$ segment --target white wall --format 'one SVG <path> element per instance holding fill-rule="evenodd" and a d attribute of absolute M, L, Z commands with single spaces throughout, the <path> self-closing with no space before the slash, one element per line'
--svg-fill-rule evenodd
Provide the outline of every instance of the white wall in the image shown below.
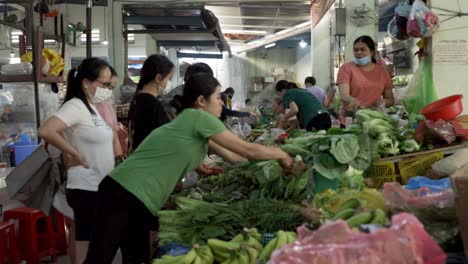
<path fill-rule="evenodd" d="M 312 30 L 312 71 L 313 75 L 317 80 L 317 85 L 323 88 L 329 87 L 330 83 L 334 82 L 338 69 L 334 69 L 333 75 L 330 70 L 331 58 L 332 53 L 331 48 L 330 29 L 329 27 L 334 15 L 333 11 L 334 7 L 332 6 L 331 10 L 324 16 L 316 27 Z M 346 23 L 345 60 L 347 62 L 352 60 L 353 58 L 352 44 L 356 38 L 362 35 L 368 35 L 377 40 L 378 35 L 377 22 L 371 24 L 359 26 L 351 23 L 349 19 L 346 19 Z M 370 9 L 376 10 L 378 1 L 374 0 L 343 0 L 343 6 L 346 8 L 347 16 L 354 14 L 354 8 L 358 7 L 364 3 Z M 338 1 L 334 4 L 337 5 Z"/>
<path fill-rule="evenodd" d="M 354 24 L 347 19 L 346 23 L 346 46 L 345 61 L 352 61 L 354 57 L 353 54 L 353 43 L 356 38 L 362 35 L 368 35 L 372 37 L 376 41 L 378 38 L 378 20 L 371 24 L 365 25 L 359 25 Z M 355 8 L 365 4 L 367 8 L 375 10 L 372 12 L 378 12 L 378 1 L 374 0 L 344 0 L 348 19 L 351 14 L 352 16 Z"/>
<path fill-rule="evenodd" d="M 463 104 L 464 106 L 464 110 L 463 114 L 468 114 L 468 89 L 468 85 L 465 77 L 468 72 L 468 65 L 442 65 L 434 63 L 433 68 L 433 75 L 439 98 L 441 98 L 455 94 L 464 94 Z M 433 39 L 433 44 L 437 43 L 441 40 L 464 40 L 468 41 L 468 28 L 464 26 L 468 24 L 468 16 L 454 18 L 441 24 L 439 31 L 434 34 Z M 457 1 L 437 0 L 432 0 L 432 6 L 458 11 L 458 6 Z M 463 12 L 468 12 L 468 1 L 458 1 Z M 437 13 L 440 13 L 436 10 L 433 10 Z"/>
<path fill-rule="evenodd" d="M 296 74 L 296 79 L 300 84 L 304 85 L 303 82 L 305 78 L 312 75 L 312 59 L 311 55 L 312 51 L 309 45 L 308 47 L 302 48 L 298 47 L 296 51 L 297 63 L 296 61 L 295 69 L 297 76 Z"/>
<path fill-rule="evenodd" d="M 333 80 L 333 78 L 330 74 L 330 58 L 331 54 L 330 47 L 330 37 L 329 26 L 331 18 L 331 15 L 329 11 L 322 19 L 317 26 L 313 29 L 312 34 L 312 44 L 311 48 L 312 66 L 312 75 L 316 78 L 317 82 L 317 86 L 324 88 L 324 89 L 328 87 Z"/>

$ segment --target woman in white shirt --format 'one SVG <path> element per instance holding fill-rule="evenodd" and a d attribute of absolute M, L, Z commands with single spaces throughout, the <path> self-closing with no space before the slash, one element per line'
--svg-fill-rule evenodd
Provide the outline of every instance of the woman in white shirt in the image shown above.
<path fill-rule="evenodd" d="M 95 98 L 100 89 L 110 89 L 112 75 L 109 65 L 103 60 L 96 58 L 86 58 L 77 69 L 70 70 L 67 81 L 67 90 L 64 102 L 57 112 L 38 129 L 38 135 L 50 144 L 55 146 L 63 152 L 67 170 L 67 201 L 72 208 L 74 214 L 76 243 L 75 248 L 76 252 L 74 263 L 82 263 L 86 255 L 93 223 L 97 189 L 100 182 L 114 167 L 113 140 L 113 131 L 102 118 L 93 104 L 99 101 Z"/>

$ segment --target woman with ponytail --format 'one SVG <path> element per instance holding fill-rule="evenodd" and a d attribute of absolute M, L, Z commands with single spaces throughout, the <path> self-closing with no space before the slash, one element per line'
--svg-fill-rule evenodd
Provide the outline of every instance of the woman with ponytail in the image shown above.
<path fill-rule="evenodd" d="M 164 90 L 172 78 L 174 70 L 174 65 L 166 56 L 154 54 L 146 59 L 141 70 L 140 77 L 135 96 L 130 105 L 129 114 L 129 151 L 136 150 L 142 141 L 155 129 L 169 122 L 170 121 L 161 103 L 157 98 L 158 94 Z"/>
<path fill-rule="evenodd" d="M 100 102 L 99 97 L 110 88 L 112 76 L 110 66 L 104 61 L 98 58 L 86 58 L 78 68 L 70 70 L 67 81 L 67 89 L 63 105 L 59 108 L 57 112 L 42 125 L 38 131 L 39 136 L 62 151 L 67 171 L 66 198 L 73 211 L 75 227 L 75 248 L 70 251 L 76 251 L 72 263 L 82 263 L 86 255 L 94 218 L 98 186 L 103 178 L 114 168 L 113 137 L 113 130 L 102 118 L 93 104 Z"/>
<path fill-rule="evenodd" d="M 157 216 L 158 212 L 168 199 L 179 181 L 189 172 L 198 167 L 206 156 L 208 149 L 231 163 L 243 162 L 248 159 L 255 160 L 279 160 L 285 167 L 289 167 L 292 163 L 291 157 L 279 148 L 245 142 L 225 128 L 224 124 L 219 119 L 223 105 L 220 95 L 220 84 L 213 76 L 207 73 L 194 74 L 185 84 L 183 95 L 177 95 L 173 104 L 178 109 L 178 114 L 174 120 L 167 124 L 156 129 L 145 139 L 134 153 L 107 176 L 99 186 L 95 225 L 86 263 L 97 264 L 103 264 L 110 263 L 119 246 L 128 263 L 150 263 L 149 242 L 149 231 L 152 225 L 157 222 Z"/>

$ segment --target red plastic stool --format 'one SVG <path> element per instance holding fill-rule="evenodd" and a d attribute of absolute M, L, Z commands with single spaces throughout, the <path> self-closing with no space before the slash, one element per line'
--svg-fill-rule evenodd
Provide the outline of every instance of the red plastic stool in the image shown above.
<path fill-rule="evenodd" d="M 51 218 L 47 216 L 41 211 L 34 209 L 24 207 L 26 208 L 19 208 L 4 212 L 4 221 L 13 220 L 19 220 L 19 246 L 21 257 L 25 259 L 28 264 L 38 264 L 42 257 L 50 256 L 54 262 L 56 258 L 55 239 Z"/>
<path fill-rule="evenodd" d="M 15 225 L 11 222 L 0 222 L 0 264 L 19 264 L 19 254 L 17 246 L 15 230 Z"/>
<path fill-rule="evenodd" d="M 67 238 L 66 227 L 65 216 L 55 209 L 55 214 L 54 212 L 55 220 L 55 225 L 54 230 L 56 246 L 57 251 L 61 254 L 65 255 L 67 254 L 68 242 Z"/>

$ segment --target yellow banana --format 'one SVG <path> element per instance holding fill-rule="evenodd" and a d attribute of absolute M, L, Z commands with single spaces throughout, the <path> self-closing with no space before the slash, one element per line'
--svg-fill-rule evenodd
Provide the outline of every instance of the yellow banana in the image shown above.
<path fill-rule="evenodd" d="M 364 212 L 357 214 L 346 220 L 347 224 L 351 227 L 357 227 L 360 225 L 370 223 L 368 222 L 372 220 L 372 213 L 370 212 Z"/>
<path fill-rule="evenodd" d="M 378 208 L 373 212 L 374 216 L 373 218 L 370 222 L 370 224 L 376 224 L 385 225 L 389 221 L 386 214 L 382 209 Z"/>
<path fill-rule="evenodd" d="M 211 264 L 214 262 L 214 258 L 213 254 L 211 250 L 207 245 L 200 247 L 197 251 L 198 256 L 199 256 L 203 259 L 203 263 L 207 264 Z"/>
<path fill-rule="evenodd" d="M 193 249 L 191 250 L 187 253 L 183 259 L 183 263 L 186 264 L 192 264 L 192 263 L 195 259 L 197 256 L 196 251 Z"/>
<path fill-rule="evenodd" d="M 256 250 L 252 247 L 248 247 L 246 248 L 249 258 L 249 264 L 255 264 L 257 259 L 259 256 L 260 252 Z"/>
<path fill-rule="evenodd" d="M 277 238 L 278 238 L 277 247 L 278 248 L 282 247 L 283 245 L 287 244 L 287 238 L 286 234 L 283 230 L 279 230 L 276 234 Z"/>
<path fill-rule="evenodd" d="M 250 264 L 250 261 L 248 253 L 246 250 L 241 250 L 238 254 L 238 262 L 241 264 Z"/>
<path fill-rule="evenodd" d="M 285 232 L 287 237 L 287 244 L 289 244 L 295 241 L 296 241 L 297 237 L 297 234 L 294 232 Z"/>
<path fill-rule="evenodd" d="M 252 247 L 256 250 L 259 251 L 259 252 L 263 250 L 263 247 L 261 243 L 253 237 L 249 237 L 249 239 L 246 243 L 246 245 Z"/>
<path fill-rule="evenodd" d="M 259 258 L 265 261 L 269 260 L 270 256 L 275 249 L 277 248 L 278 242 L 278 238 L 275 238 L 271 240 L 260 253 Z"/>
<path fill-rule="evenodd" d="M 184 259 L 185 255 L 176 256 L 164 255 L 163 257 L 158 259 L 154 259 L 152 263 L 155 264 L 171 264 L 180 262 Z"/>
<path fill-rule="evenodd" d="M 236 242 L 227 242 L 222 240 L 214 239 L 208 239 L 207 243 L 208 245 L 211 249 L 216 260 L 219 262 L 223 261 L 229 258 L 232 251 L 238 251 L 240 248 L 240 243 Z"/>

